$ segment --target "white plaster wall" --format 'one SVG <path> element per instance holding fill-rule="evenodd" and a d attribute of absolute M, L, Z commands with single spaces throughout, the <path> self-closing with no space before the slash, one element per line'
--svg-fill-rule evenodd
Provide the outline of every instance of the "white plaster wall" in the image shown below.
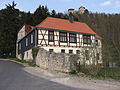
<path fill-rule="evenodd" d="M 73 50 L 73 54 L 76 54 L 76 50 L 81 50 L 81 48 L 68 47 L 53 47 L 49 46 L 45 47 L 46 46 L 41 46 L 41 48 L 43 48 L 48 51 L 50 50 L 48 49 L 54 49 L 54 52 L 57 53 L 61 53 L 61 49 L 65 49 L 65 53 L 69 53 L 69 50 Z"/>
<path fill-rule="evenodd" d="M 32 49 L 25 51 L 24 54 L 24 60 L 33 60 L 32 53 Z M 21 60 L 21 54 L 20 54 L 16 56 L 18 57 L 17 58 Z"/>
<path fill-rule="evenodd" d="M 19 32 L 18 31 L 18 36 L 17 40 L 19 41 L 21 39 L 25 36 L 25 24 Z"/>
<path fill-rule="evenodd" d="M 24 60 L 33 60 L 32 53 L 32 49 L 28 50 L 25 52 L 24 53 Z"/>
<path fill-rule="evenodd" d="M 25 36 L 25 24 L 19 32 L 18 32 L 16 45 L 16 57 L 20 59 L 20 55 L 18 55 L 18 49 L 19 49 L 18 45 L 18 41 L 21 39 Z"/>

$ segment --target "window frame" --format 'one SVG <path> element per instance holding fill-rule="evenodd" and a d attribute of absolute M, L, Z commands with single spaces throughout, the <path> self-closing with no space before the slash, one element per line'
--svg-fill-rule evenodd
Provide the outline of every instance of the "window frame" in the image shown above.
<path fill-rule="evenodd" d="M 78 36 L 74 33 L 69 33 L 69 42 L 72 43 L 77 43 L 77 37 L 75 36 Z M 73 42 L 72 40 L 73 38 Z"/>
<path fill-rule="evenodd" d="M 95 43 L 98 47 L 99 43 L 97 39 L 96 38 Z"/>
<path fill-rule="evenodd" d="M 20 41 L 19 46 L 19 50 L 23 49 L 22 48 L 22 45 Z"/>
<path fill-rule="evenodd" d="M 59 41 L 62 42 L 68 42 L 68 39 L 67 32 L 59 32 Z"/>
<path fill-rule="evenodd" d="M 28 38 L 25 39 L 26 43 L 26 46 L 28 46 Z"/>
<path fill-rule="evenodd" d="M 73 54 L 73 50 L 69 50 L 69 54 Z"/>
<path fill-rule="evenodd" d="M 90 56 L 89 58 L 89 50 L 85 50 L 85 54 L 86 60 L 89 60 Z"/>
<path fill-rule="evenodd" d="M 54 49 L 49 49 L 49 53 L 52 54 L 54 51 Z"/>
<path fill-rule="evenodd" d="M 99 60 L 100 60 L 100 53 L 96 53 L 96 59 Z"/>
<path fill-rule="evenodd" d="M 54 31 L 48 31 L 48 41 L 50 42 L 54 42 Z M 52 40 L 51 38 L 52 36 Z M 52 33 L 52 34 L 51 35 L 51 33 Z"/>
<path fill-rule="evenodd" d="M 92 40 L 91 39 L 91 35 L 83 35 L 83 44 L 91 44 Z"/>
<path fill-rule="evenodd" d="M 65 49 L 61 49 L 61 53 L 65 53 Z"/>
<path fill-rule="evenodd" d="M 80 54 L 80 50 L 76 50 L 76 54 L 79 54 Z M 78 53 L 78 52 L 79 52 L 79 53 Z"/>
<path fill-rule="evenodd" d="M 33 44 L 33 34 L 31 34 L 31 44 Z"/>

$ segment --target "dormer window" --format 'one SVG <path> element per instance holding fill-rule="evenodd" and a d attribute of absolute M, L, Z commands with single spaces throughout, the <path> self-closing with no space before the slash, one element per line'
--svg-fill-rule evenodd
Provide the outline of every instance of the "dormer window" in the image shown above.
<path fill-rule="evenodd" d="M 86 44 L 91 44 L 91 36 L 89 35 L 83 35 L 83 43 Z"/>

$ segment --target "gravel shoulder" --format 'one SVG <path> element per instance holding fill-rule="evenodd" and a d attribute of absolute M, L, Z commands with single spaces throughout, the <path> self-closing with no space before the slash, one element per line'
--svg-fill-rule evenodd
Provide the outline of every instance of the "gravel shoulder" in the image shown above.
<path fill-rule="evenodd" d="M 83 77 L 73 76 L 63 73 L 51 71 L 45 70 L 38 67 L 25 67 L 24 70 L 29 73 L 33 75 L 47 79 L 51 81 L 55 82 L 69 86 L 77 88 L 82 88 L 94 90 L 120 90 L 120 81 L 116 81 L 111 79 L 112 80 L 108 79 L 110 80 L 103 80 L 95 79 L 87 77 Z"/>

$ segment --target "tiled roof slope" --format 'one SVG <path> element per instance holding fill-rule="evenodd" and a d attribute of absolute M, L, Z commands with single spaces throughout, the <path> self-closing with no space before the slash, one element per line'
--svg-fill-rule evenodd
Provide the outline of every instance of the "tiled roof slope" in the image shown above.
<path fill-rule="evenodd" d="M 26 24 L 25 25 L 25 32 L 26 34 L 30 32 L 34 27 L 30 25 Z"/>
<path fill-rule="evenodd" d="M 102 37 L 98 35 L 95 35 L 96 39 L 102 39 Z"/>
<path fill-rule="evenodd" d="M 89 34 L 96 34 L 87 24 L 79 22 L 74 21 L 72 24 L 69 20 L 55 18 L 51 17 L 47 17 L 45 20 L 35 27 L 47 28 L 52 29 L 62 30 L 76 32 L 84 33 Z"/>

